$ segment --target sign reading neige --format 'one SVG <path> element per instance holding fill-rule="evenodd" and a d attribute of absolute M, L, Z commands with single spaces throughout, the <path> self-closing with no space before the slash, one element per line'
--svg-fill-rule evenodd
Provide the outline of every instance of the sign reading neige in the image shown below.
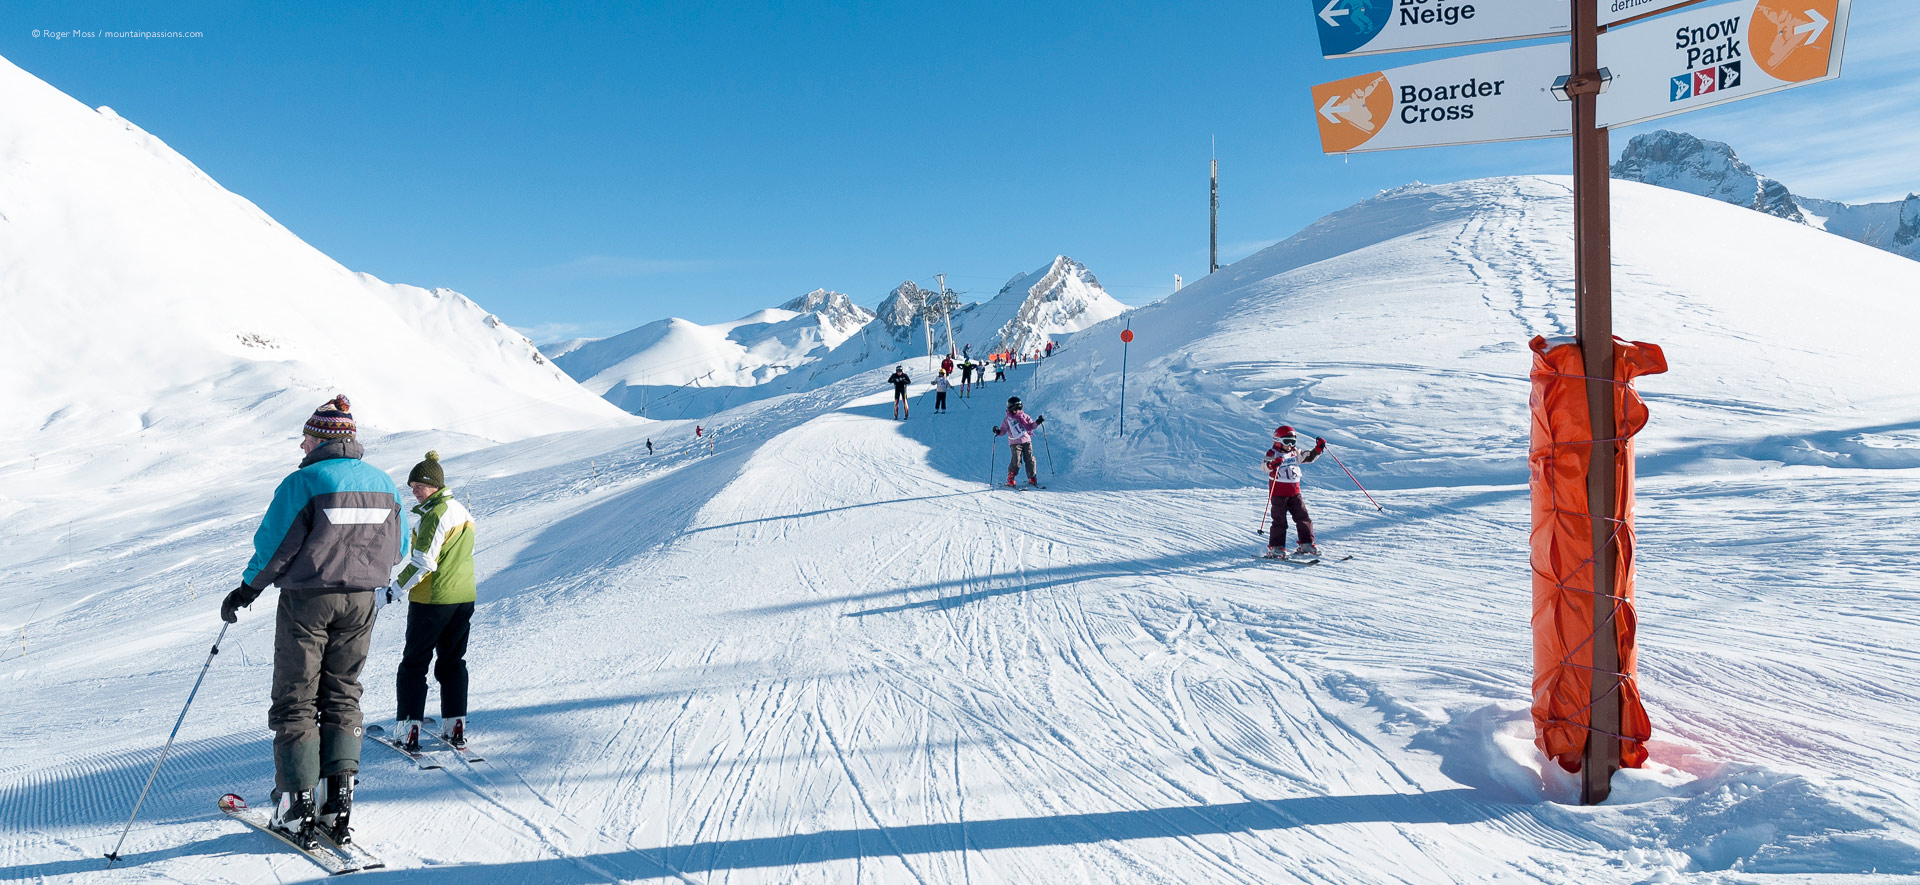
<path fill-rule="evenodd" d="M 1307 0 L 1316 18 L 1323 56 L 1334 57 L 1464 45 L 1566 34 L 1570 31 L 1570 3 L 1553 0 Z M 1653 0 L 1670 4 L 1673 0 Z"/>
<path fill-rule="evenodd" d="M 1572 132 L 1570 105 L 1553 99 L 1548 87 L 1566 71 L 1568 56 L 1565 44 L 1548 44 L 1462 56 L 1380 71 L 1314 86 L 1312 96 L 1323 148 L 1329 154 L 1566 136 Z"/>
<path fill-rule="evenodd" d="M 1611 129 L 1839 77 L 1850 0 L 1738 0 L 1734 2 L 1694 7 L 1676 14 L 1601 34 L 1598 47 L 1600 64 L 1610 69 L 1614 78 L 1609 90 L 1597 98 L 1597 123 Z"/>

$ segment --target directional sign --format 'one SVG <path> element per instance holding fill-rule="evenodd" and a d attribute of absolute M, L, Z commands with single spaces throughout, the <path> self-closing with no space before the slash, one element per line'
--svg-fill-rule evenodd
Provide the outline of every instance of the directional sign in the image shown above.
<path fill-rule="evenodd" d="M 1461 45 L 1566 34 L 1571 30 L 1569 3 L 1549 0 L 1307 0 L 1316 16 L 1322 51 L 1326 57 L 1346 56 Z"/>
<path fill-rule="evenodd" d="M 1644 17 L 1679 8 L 1698 4 L 1707 0 L 1600 0 L 1598 12 L 1598 25 L 1603 28 L 1627 19 Z"/>
<path fill-rule="evenodd" d="M 1568 52 L 1565 44 L 1545 44 L 1440 60 L 1361 75 L 1313 87 L 1312 96 L 1323 148 L 1328 154 L 1567 136 L 1572 130 L 1570 105 L 1555 100 L 1548 89 L 1556 78 L 1567 73 Z"/>
<path fill-rule="evenodd" d="M 1698 6 L 1677 14 L 1603 33 L 1599 39 L 1599 62 L 1614 73 L 1611 88 L 1597 99 L 1597 123 L 1603 127 L 1614 128 L 1722 104 L 1838 77 L 1851 0 L 1739 0 L 1735 2 Z"/>

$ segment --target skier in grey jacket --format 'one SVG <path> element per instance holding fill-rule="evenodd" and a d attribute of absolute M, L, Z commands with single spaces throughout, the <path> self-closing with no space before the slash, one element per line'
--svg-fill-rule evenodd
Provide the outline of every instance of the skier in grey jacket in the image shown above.
<path fill-rule="evenodd" d="M 275 806 L 270 823 L 306 847 L 317 844 L 316 827 L 325 827 L 334 841 L 345 845 L 362 732 L 360 671 L 365 661 L 376 611 L 375 590 L 387 584 L 406 551 L 406 517 L 399 491 L 387 474 L 365 463 L 346 396 L 338 396 L 316 410 L 303 427 L 301 467 L 281 482 L 254 537 L 254 553 L 241 582 L 222 602 L 221 617 L 230 624 L 237 621 L 237 609 L 250 606 L 270 584 L 279 586 L 269 725 L 274 734 Z M 325 806 L 316 808 L 316 787 Z"/>

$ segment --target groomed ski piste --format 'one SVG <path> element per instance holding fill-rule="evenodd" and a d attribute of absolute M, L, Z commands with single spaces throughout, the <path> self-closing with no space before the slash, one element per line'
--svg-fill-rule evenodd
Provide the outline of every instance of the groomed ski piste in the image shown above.
<path fill-rule="evenodd" d="M 1639 441 L 1640 679 L 1655 727 L 1650 766 L 1618 775 L 1610 802 L 1590 808 L 1531 745 L 1525 341 L 1571 333 L 1568 180 L 1529 176 L 1402 188 L 1356 206 L 1133 314 L 1127 426 L 1117 423 L 1120 319 L 1078 332 L 1056 356 L 896 423 L 882 378 L 899 357 L 876 353 L 873 371 L 688 422 L 641 422 L 580 410 L 582 427 L 540 435 L 445 432 L 379 411 L 409 404 L 398 380 L 356 408 L 370 460 L 398 477 L 431 446 L 479 524 L 471 737 L 487 762 L 422 772 L 398 754 L 365 748 L 355 831 L 388 866 L 352 875 L 364 882 L 1529 882 L 1896 883 L 1920 877 L 1919 593 L 1913 573 L 1920 465 L 1919 264 L 1797 225 L 1646 185 L 1615 186 L 1617 329 L 1666 348 L 1673 371 L 1641 381 L 1654 421 Z M 315 351 L 248 376 L 281 395 L 249 411 L 187 385 L 155 390 L 153 424 L 49 423 L 0 447 L 0 880 L 244 883 L 319 880 L 325 872 L 213 808 L 226 791 L 261 805 L 272 780 L 266 719 L 273 591 L 231 628 L 111 873 L 101 856 L 111 849 L 220 627 L 217 614 L 275 482 L 296 465 L 299 418 L 329 395 Z M 1306 496 L 1324 547 L 1354 560 L 1301 570 L 1259 561 L 1260 455 L 1280 422 L 1322 437 L 1387 509 L 1379 513 L 1326 458 L 1307 468 Z M 987 432 L 1010 394 L 1049 419 L 1035 449 L 1048 490 L 996 495 L 1008 451 Z M 364 674 L 369 721 L 390 718 L 404 620 L 386 612 Z M 76 370 L 45 397 L 107 398 L 105 382 Z M 546 419 L 501 409 L 513 430 Z M 721 431 L 711 452 L 693 424 Z M 279 370 L 314 383 L 282 389 Z"/>

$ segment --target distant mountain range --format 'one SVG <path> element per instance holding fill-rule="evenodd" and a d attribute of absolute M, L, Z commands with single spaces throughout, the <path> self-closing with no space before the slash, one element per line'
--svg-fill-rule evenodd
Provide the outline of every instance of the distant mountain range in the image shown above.
<path fill-rule="evenodd" d="M 623 409 L 653 418 L 710 413 L 751 400 L 802 389 L 933 353 L 970 353 L 977 357 L 1006 350 L 1026 355 L 1072 333 L 1125 312 L 1126 308 L 1106 292 L 1086 266 L 1062 254 L 1033 272 L 1016 275 L 987 303 L 962 303 L 955 297 L 950 317 L 926 309 L 941 296 L 908 280 L 895 287 L 872 312 L 853 303 L 847 295 L 822 289 L 730 322 L 704 326 L 678 317 L 659 320 L 610 338 L 573 340 L 542 348 L 555 365 Z"/>
<path fill-rule="evenodd" d="M 1850 204 L 1793 194 L 1783 183 L 1760 174 L 1740 159 L 1726 143 L 1704 140 L 1684 132 L 1662 130 L 1634 137 L 1610 171 L 1614 178 L 1646 183 L 1716 199 L 1819 229 L 1912 259 L 1920 260 L 1920 195 L 1910 194 L 1905 200 L 1865 204 Z"/>

